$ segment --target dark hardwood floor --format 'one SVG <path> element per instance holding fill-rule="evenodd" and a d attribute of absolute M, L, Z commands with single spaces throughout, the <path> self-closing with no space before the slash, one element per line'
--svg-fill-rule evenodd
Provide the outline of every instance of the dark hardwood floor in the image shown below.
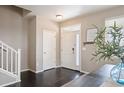
<path fill-rule="evenodd" d="M 115 66 L 111 64 L 107 64 L 98 69 L 89 73 L 90 74 L 83 75 L 76 79 L 72 82 L 70 82 L 62 87 L 99 87 L 110 78 L 110 75 L 111 69 Z M 109 87 L 109 84 L 108 85 Z"/>
<path fill-rule="evenodd" d="M 72 70 L 64 68 L 55 68 L 57 69 L 52 69 L 42 72 L 41 72 L 37 74 L 34 73 L 30 71 L 22 72 L 21 75 L 21 82 L 19 83 L 13 84 L 6 87 L 59 87 L 72 80 L 77 78 L 82 75 L 84 74 L 77 71 Z"/>

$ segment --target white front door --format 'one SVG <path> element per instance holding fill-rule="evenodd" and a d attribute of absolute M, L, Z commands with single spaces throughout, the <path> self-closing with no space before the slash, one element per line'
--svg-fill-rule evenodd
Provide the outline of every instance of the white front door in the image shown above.
<path fill-rule="evenodd" d="M 79 41 L 80 43 L 79 39 L 80 41 L 79 36 L 79 31 L 73 31 L 75 32 L 71 31 L 73 32 L 67 32 L 63 31 L 61 34 L 61 62 L 63 67 L 69 68 L 75 70 L 80 70 L 79 63 L 80 60 L 78 59 L 80 59 L 79 54 L 80 48 Z"/>
<path fill-rule="evenodd" d="M 48 70 L 46 69 L 54 68 L 56 65 L 56 32 L 52 31 L 50 31 L 44 30 L 43 33 L 43 70 Z"/>

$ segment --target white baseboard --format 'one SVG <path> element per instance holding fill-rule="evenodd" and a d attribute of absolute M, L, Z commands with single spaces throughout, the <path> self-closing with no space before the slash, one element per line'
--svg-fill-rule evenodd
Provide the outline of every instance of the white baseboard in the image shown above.
<path fill-rule="evenodd" d="M 30 71 L 34 73 L 39 73 L 44 71 L 45 70 L 37 71 L 30 69 L 23 69 L 25 70 L 21 70 L 21 72 L 28 71 Z M 54 68 L 58 68 L 63 67 L 65 66 L 58 65 L 60 66 L 51 67 Z M 51 69 L 50 67 L 49 69 Z M 66 68 L 67 67 L 65 67 L 65 68 Z M 47 69 L 46 68 L 46 70 L 47 70 Z"/>
<path fill-rule="evenodd" d="M 63 66 L 57 66 L 54 68 L 59 68 Z"/>
<path fill-rule="evenodd" d="M 36 73 L 36 71 L 31 69 L 28 70 L 31 71 L 31 72 Z"/>
<path fill-rule="evenodd" d="M 87 74 L 91 73 L 86 71 L 81 70 L 80 72 Z"/>
<path fill-rule="evenodd" d="M 21 72 L 30 71 L 34 73 L 39 73 L 44 71 L 45 70 L 37 71 L 30 69 L 24 69 L 22 70 L 21 71 Z M 63 66 L 54 66 L 56 67 L 51 67 L 54 68 L 58 68 Z M 51 69 L 51 68 L 50 67 L 50 69 Z M 47 70 L 47 69 L 46 68 L 46 70 Z"/>
<path fill-rule="evenodd" d="M 29 71 L 31 69 L 24 69 L 22 70 L 20 71 L 22 72 Z"/>
<path fill-rule="evenodd" d="M 28 70 L 34 73 L 39 73 L 45 71 L 43 70 L 39 71 L 35 71 L 35 70 L 30 69 Z"/>
<path fill-rule="evenodd" d="M 44 71 L 45 70 L 37 71 L 30 69 L 23 69 L 25 70 L 21 70 L 21 72 L 30 71 L 34 73 L 39 73 Z"/>
<path fill-rule="evenodd" d="M 30 69 L 23 69 L 25 70 L 21 70 L 21 72 L 30 71 L 34 73 L 44 72 L 42 71 L 37 71 Z"/>
<path fill-rule="evenodd" d="M 66 68 L 72 70 L 78 71 L 81 72 L 81 71 L 77 69 L 78 70 L 70 68 L 63 66 L 60 67 Z"/>
<path fill-rule="evenodd" d="M 43 70 L 39 71 L 35 71 L 35 73 L 39 73 L 45 71 Z"/>

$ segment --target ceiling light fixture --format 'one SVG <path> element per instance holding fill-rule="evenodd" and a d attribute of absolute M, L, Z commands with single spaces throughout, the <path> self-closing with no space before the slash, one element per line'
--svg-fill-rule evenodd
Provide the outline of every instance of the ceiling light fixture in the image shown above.
<path fill-rule="evenodd" d="M 58 20 L 62 20 L 63 16 L 61 15 L 56 15 L 56 19 Z"/>

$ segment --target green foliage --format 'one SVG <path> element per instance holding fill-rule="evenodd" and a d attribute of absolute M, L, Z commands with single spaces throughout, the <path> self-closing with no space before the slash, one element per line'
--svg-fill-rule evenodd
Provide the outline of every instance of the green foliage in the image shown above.
<path fill-rule="evenodd" d="M 113 56 L 119 57 L 122 61 L 124 58 L 124 46 L 121 46 L 120 43 L 124 38 L 124 35 L 123 35 L 121 30 L 124 28 L 117 26 L 116 22 L 114 22 L 114 25 L 109 27 L 105 27 L 102 29 L 100 30 L 97 26 L 98 30 L 97 35 L 94 41 L 96 46 L 96 50 L 94 54 L 92 55 L 98 58 L 98 60 L 104 59 L 104 60 L 108 59 L 106 60 L 110 60 L 112 57 Z M 105 40 L 105 34 L 110 34 L 112 38 L 111 38 L 112 40 L 111 41 Z"/>

